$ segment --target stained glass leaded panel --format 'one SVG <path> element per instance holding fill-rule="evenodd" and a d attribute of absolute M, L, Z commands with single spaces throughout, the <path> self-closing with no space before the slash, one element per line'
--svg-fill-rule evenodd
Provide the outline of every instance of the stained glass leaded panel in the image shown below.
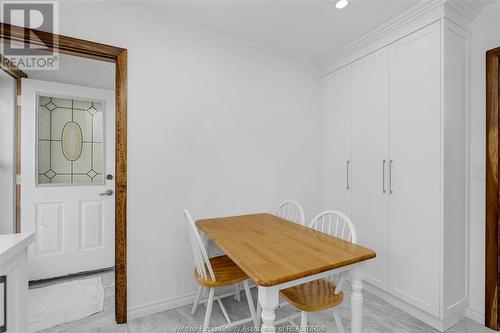
<path fill-rule="evenodd" d="M 39 95 L 38 100 L 38 136 L 37 169 L 38 175 L 37 184 L 71 184 L 84 185 L 103 184 L 104 179 L 102 174 L 103 160 L 102 150 L 103 142 L 103 106 L 102 102 L 62 98 Z"/>

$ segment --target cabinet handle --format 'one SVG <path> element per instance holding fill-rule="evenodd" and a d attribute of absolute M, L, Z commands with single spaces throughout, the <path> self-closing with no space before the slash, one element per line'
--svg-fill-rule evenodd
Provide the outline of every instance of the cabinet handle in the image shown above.
<path fill-rule="evenodd" d="M 349 169 L 350 163 L 349 159 L 346 163 L 346 189 L 348 190 L 350 189 L 349 178 Z"/>
<path fill-rule="evenodd" d="M 390 194 L 393 194 L 392 177 L 392 172 L 393 160 L 390 160 L 389 165 L 389 190 Z"/>
<path fill-rule="evenodd" d="M 383 163 L 382 172 L 382 193 L 386 194 L 385 182 L 386 184 L 385 175 L 386 161 L 384 158 L 382 165 Z"/>

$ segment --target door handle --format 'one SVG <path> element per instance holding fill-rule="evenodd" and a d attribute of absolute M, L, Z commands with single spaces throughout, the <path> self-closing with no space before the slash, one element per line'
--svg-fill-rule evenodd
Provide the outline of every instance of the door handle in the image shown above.
<path fill-rule="evenodd" d="M 393 160 L 390 160 L 389 165 L 389 190 L 390 194 L 393 194 L 392 177 L 392 172 Z"/>
<path fill-rule="evenodd" d="M 385 175 L 386 162 L 387 162 L 384 158 L 382 165 L 382 193 L 386 194 L 385 182 L 386 184 Z"/>
<path fill-rule="evenodd" d="M 112 191 L 114 190 L 109 189 L 107 190 L 106 191 L 106 192 L 98 194 L 101 196 L 112 196 L 114 192 Z"/>
<path fill-rule="evenodd" d="M 350 189 L 349 178 L 349 169 L 350 163 L 349 159 L 346 163 L 346 189 L 348 190 Z"/>

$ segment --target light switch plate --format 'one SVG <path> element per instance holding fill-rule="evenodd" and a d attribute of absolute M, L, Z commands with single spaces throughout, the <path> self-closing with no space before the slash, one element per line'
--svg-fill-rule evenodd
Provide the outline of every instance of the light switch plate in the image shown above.
<path fill-rule="evenodd" d="M 473 168 L 473 179 L 479 181 L 485 180 L 485 170 L 484 165 L 475 165 Z"/>

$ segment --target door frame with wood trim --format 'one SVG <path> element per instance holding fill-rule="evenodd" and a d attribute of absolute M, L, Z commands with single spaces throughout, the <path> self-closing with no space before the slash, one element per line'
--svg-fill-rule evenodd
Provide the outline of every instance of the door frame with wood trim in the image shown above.
<path fill-rule="evenodd" d="M 21 95 L 21 82 L 22 78 L 27 78 L 27 74 L 12 64 L 0 54 L 0 69 L 4 71 L 16 80 L 16 88 L 15 92 L 16 97 L 15 106 L 16 104 L 15 117 L 15 151 L 15 172 L 18 176 L 21 172 L 21 158 L 20 154 L 21 140 L 20 126 L 21 122 L 21 109 L 18 101 Z M 20 230 L 21 217 L 20 215 L 21 207 L 21 186 L 16 180 L 15 191 L 15 232 L 19 234 Z"/>
<path fill-rule="evenodd" d="M 126 249 L 127 239 L 126 235 L 127 201 L 127 49 L 75 38 L 12 25 L 0 22 L 0 39 L 16 43 L 25 43 L 33 45 L 40 45 L 60 53 L 92 59 L 115 63 L 116 67 L 115 104 L 115 135 L 116 139 L 115 148 L 116 159 L 115 170 L 115 288 L 115 319 L 118 324 L 127 323 L 127 262 Z M 16 113 L 17 129 L 16 143 L 17 149 L 16 174 L 20 173 L 20 142 L 19 131 L 21 111 L 18 105 Z M 17 94 L 20 95 L 21 89 L 21 80 L 26 74 L 13 67 L 5 70 L 17 79 Z M 20 196 L 17 192 L 21 190 L 16 185 L 16 231 L 20 233 L 18 218 L 20 209 L 17 205 Z"/>
<path fill-rule="evenodd" d="M 486 54 L 486 208 L 485 257 L 485 325 L 490 328 L 496 330 L 500 329 L 499 316 L 500 303 L 498 297 L 498 291 L 500 283 L 500 258 L 499 245 L 500 237 L 499 233 L 500 229 L 500 186 L 499 177 L 500 157 L 499 153 L 500 147 L 500 108 L 499 100 L 500 78 L 500 48 L 496 48 L 488 51 Z"/>

